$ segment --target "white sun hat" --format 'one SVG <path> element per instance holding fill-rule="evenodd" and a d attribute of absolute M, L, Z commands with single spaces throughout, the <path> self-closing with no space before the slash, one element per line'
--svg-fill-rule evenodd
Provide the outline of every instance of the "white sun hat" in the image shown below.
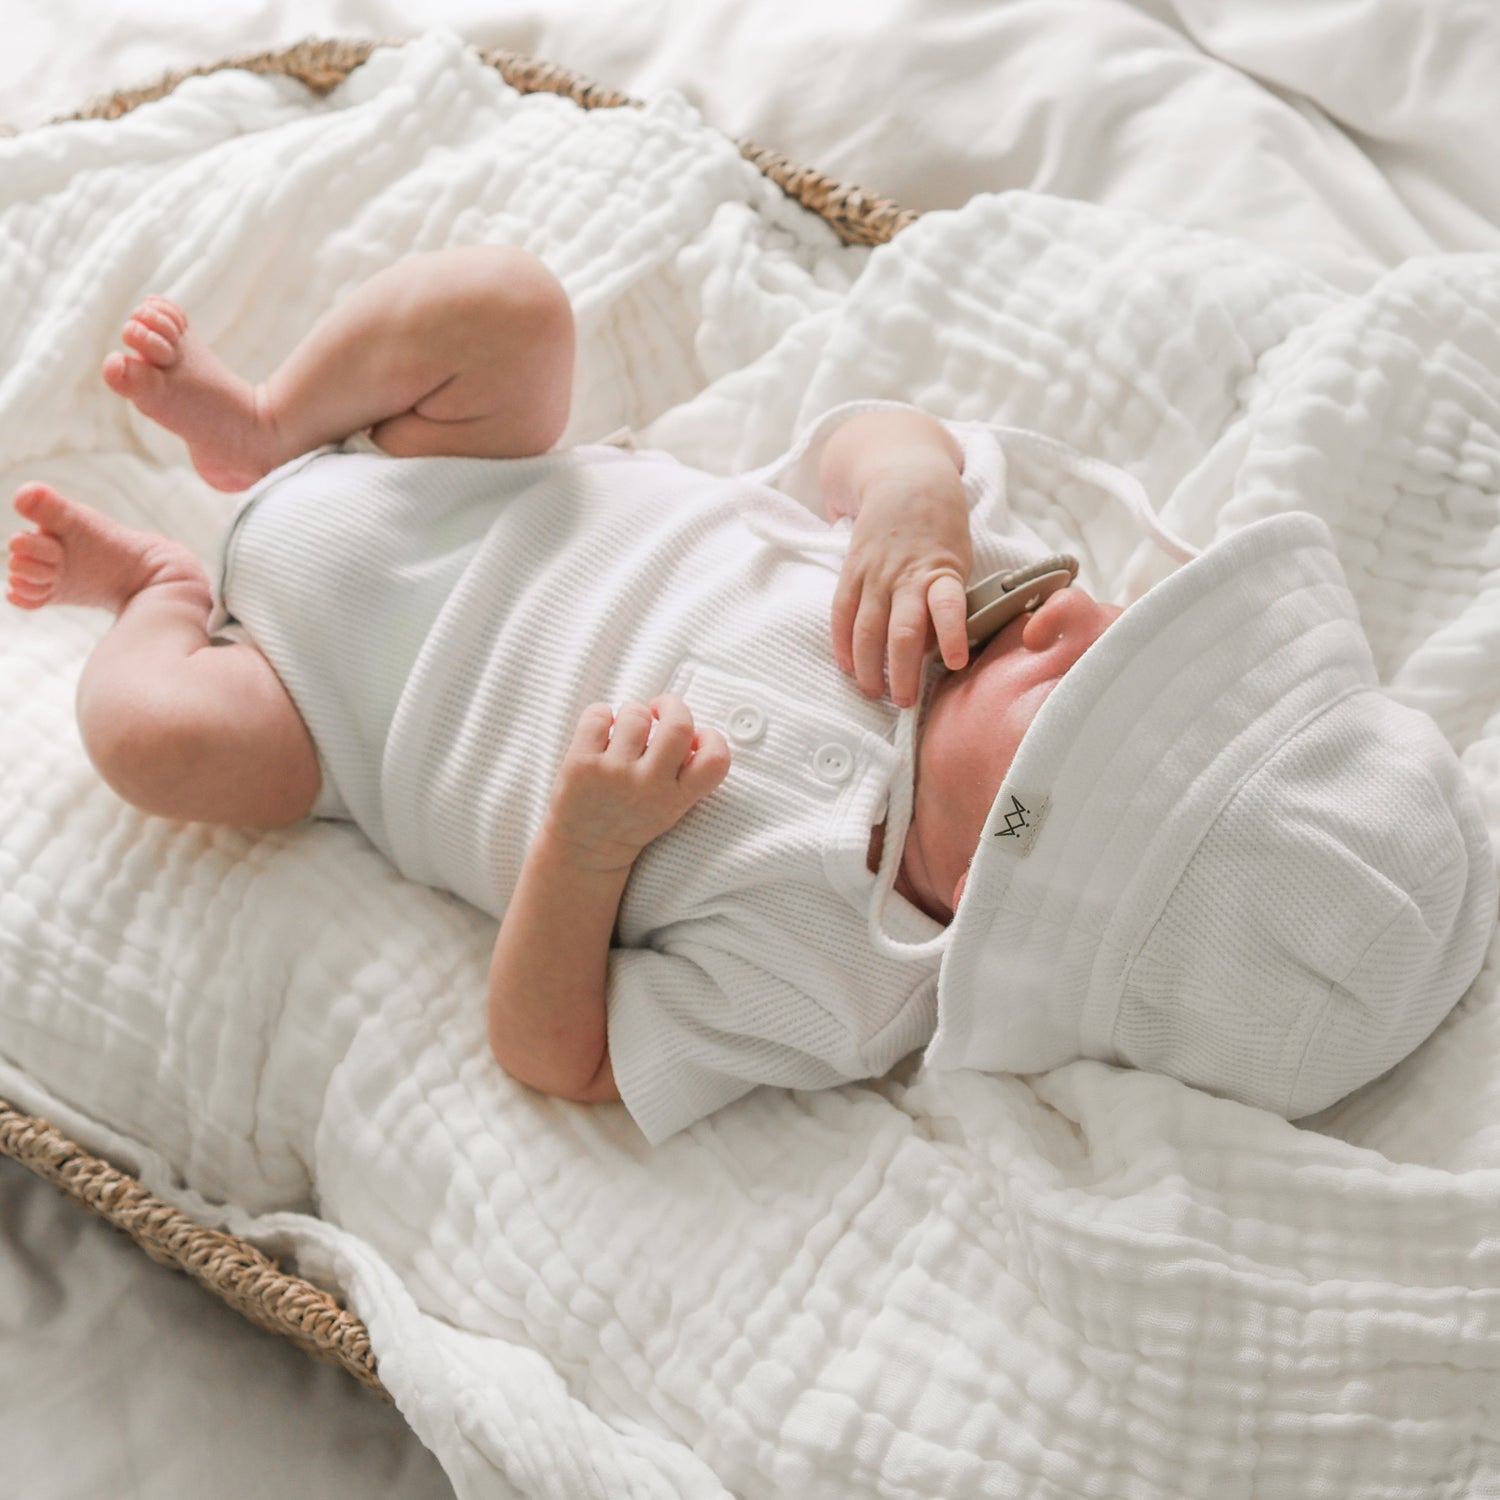
<path fill-rule="evenodd" d="M 929 1067 L 1033 1073 L 1085 1056 L 1153 1071 L 1294 1118 L 1323 1108 L 1392 1067 L 1429 1035 L 1477 975 L 1497 918 L 1497 877 L 1487 829 L 1455 753 L 1430 719 L 1384 695 L 1327 526 L 1300 512 L 1259 521 L 1216 543 L 1133 603 L 1082 656 L 1041 707 L 996 797 L 945 942 L 938 987 L 938 1027 L 924 1058 Z"/>

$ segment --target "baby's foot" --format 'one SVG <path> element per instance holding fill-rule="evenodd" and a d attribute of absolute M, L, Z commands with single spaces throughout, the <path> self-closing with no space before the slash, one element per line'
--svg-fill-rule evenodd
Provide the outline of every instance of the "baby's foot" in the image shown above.
<path fill-rule="evenodd" d="M 9 544 L 8 600 L 22 609 L 36 609 L 51 603 L 94 605 L 118 613 L 142 590 L 160 584 L 188 584 L 201 588 L 207 605 L 210 595 L 208 577 L 190 549 L 166 537 L 130 528 L 85 505 L 69 500 L 44 483 L 22 485 L 13 498 L 14 509 L 38 529 L 13 535 Z"/>
<path fill-rule="evenodd" d="M 256 388 L 232 372 L 203 340 L 190 331 L 184 310 L 165 297 L 150 296 L 135 309 L 121 334 L 129 352 L 113 351 L 103 363 L 103 377 L 112 390 L 132 401 L 141 412 L 186 440 L 194 467 L 209 484 L 221 490 L 244 490 L 292 455 L 281 453 L 271 421 Z"/>

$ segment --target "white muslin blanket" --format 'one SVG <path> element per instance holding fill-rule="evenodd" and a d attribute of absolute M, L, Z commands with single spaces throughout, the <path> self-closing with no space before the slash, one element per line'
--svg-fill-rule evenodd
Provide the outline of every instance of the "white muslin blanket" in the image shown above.
<path fill-rule="evenodd" d="M 1434 1038 L 1391 1074 L 1302 1127 L 1163 1079 L 1081 1062 L 1035 1078 L 924 1074 L 912 1059 L 883 1081 L 812 1095 L 763 1090 L 652 1151 L 619 1106 L 581 1107 L 539 1097 L 502 1076 L 486 1050 L 482 997 L 493 923 L 454 898 L 404 883 L 349 825 L 254 835 L 153 821 L 121 805 L 90 771 L 73 726 L 71 693 L 102 616 L 4 610 L 0 626 L 0 1093 L 112 1153 L 165 1196 L 297 1260 L 366 1319 L 386 1386 L 463 1496 L 1010 1496 L 1423 1497 L 1500 1488 L 1500 1034 L 1494 958 Z M 1386 684 L 1448 735 L 1500 830 L 1500 256 L 1411 260 L 1355 297 L 1250 246 L 1039 196 L 1006 193 L 925 218 L 886 248 L 852 249 L 778 193 L 674 96 L 640 111 L 584 112 L 553 96 L 518 97 L 449 36 L 384 52 L 323 101 L 288 81 L 220 73 L 115 123 L 71 124 L 0 143 L 0 483 L 41 477 L 132 522 L 174 532 L 210 555 L 232 503 L 195 479 L 180 444 L 109 395 L 96 373 L 132 303 L 150 289 L 175 297 L 235 366 L 261 377 L 323 308 L 402 253 L 482 240 L 525 244 L 557 269 L 578 309 L 581 375 L 570 438 L 592 439 L 623 423 L 693 464 L 726 473 L 771 459 L 818 412 L 857 396 L 910 399 L 942 415 L 1035 428 L 1134 472 L 1172 530 L 1198 545 L 1270 512 L 1303 507 L 1331 525 Z M 1103 495 L 1015 458 L 1012 503 L 1049 545 L 1074 551 L 1094 592 L 1125 602 L 1170 566 Z"/>

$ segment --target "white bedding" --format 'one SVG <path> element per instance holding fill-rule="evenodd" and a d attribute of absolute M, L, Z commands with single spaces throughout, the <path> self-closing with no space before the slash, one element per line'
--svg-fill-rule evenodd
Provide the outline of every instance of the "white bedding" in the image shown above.
<path fill-rule="evenodd" d="M 1494 971 L 1418 1058 L 1309 1133 L 1155 1082 L 1083 1064 L 1038 1081 L 898 1078 L 831 1096 L 761 1096 L 653 1155 L 616 1109 L 586 1113 L 511 1089 L 486 1062 L 478 1016 L 488 930 L 456 904 L 400 885 L 345 829 L 260 839 L 167 828 L 121 810 L 90 776 L 70 725 L 70 683 L 98 621 L 0 621 L 7 725 L 0 748 L 0 1092 L 115 1150 L 169 1195 L 176 1177 L 251 1214 L 321 1204 L 324 1219 L 230 1217 L 352 1294 L 407 1418 L 463 1494 L 1026 1493 L 1043 1472 L 1065 1493 L 1283 1493 L 1289 1464 L 1307 1494 L 1356 1494 L 1361 1473 L 1404 1495 L 1497 1479 L 1495 1397 Z M 1113 184 L 1083 149 L 1073 169 L 1085 195 L 1154 208 L 1301 256 L 1338 287 L 1250 249 L 1038 198 L 995 199 L 924 223 L 876 255 L 837 246 L 668 100 L 645 115 L 579 117 L 557 100 L 518 101 L 446 42 L 432 40 L 377 65 L 324 106 L 287 84 L 219 77 L 129 121 L 24 139 L 4 151 L 5 375 L 0 385 L 0 481 L 42 476 L 210 547 L 224 504 L 184 471 L 178 446 L 127 417 L 91 377 L 123 312 L 147 286 L 183 296 L 236 360 L 264 369 L 313 311 L 393 254 L 459 239 L 516 238 L 549 254 L 579 301 L 586 341 L 579 435 L 628 421 L 709 468 L 745 466 L 783 446 L 794 424 L 846 395 L 888 394 L 1045 428 L 1137 470 L 1192 540 L 1281 504 L 1308 504 L 1334 524 L 1388 680 L 1440 719 L 1500 818 L 1494 714 L 1497 279 L 1491 258 L 1421 262 L 1376 283 L 1407 252 L 1494 243 L 1492 186 L 1463 155 L 1473 127 L 1440 129 L 1476 48 L 1435 58 L 1387 127 L 1405 171 L 1345 180 L 1355 145 L 1314 109 L 1247 92 L 1310 143 L 1205 193 L 1183 190 L 1140 150 Z M 819 154 L 751 117 L 719 121 L 901 198 L 877 139 L 900 105 L 833 109 L 846 138 Z M 1022 494 L 1106 589 L 1144 583 L 1092 495 L 1068 490 L 1050 511 L 1035 485 Z M 1054 59 L 1053 108 L 1070 129 L 1020 177 L 1062 191 L 1098 73 Z M 692 67 L 696 20 L 632 79 L 588 60 L 604 26 L 538 53 L 654 98 L 662 69 Z M 1198 6 L 1197 32 L 1262 54 L 1277 11 Z M 513 175 L 533 161 L 575 163 L 587 213 L 511 190 Z M 1165 52 L 1200 58 L 1171 28 L 1118 3 L 1088 9 L 1158 43 L 1132 52 L 1149 80 Z M 1356 126 L 1382 91 L 1345 69 L 1309 74 Z M 1074 7 L 1015 7 L 1064 38 Z M 834 158 L 876 133 L 867 171 Z M 1312 41 L 1335 60 L 1352 51 L 1334 26 Z M 1394 19 L 1401 8 L 1361 6 L 1344 26 Z M 1188 95 L 1162 112 L 1189 141 Z"/>

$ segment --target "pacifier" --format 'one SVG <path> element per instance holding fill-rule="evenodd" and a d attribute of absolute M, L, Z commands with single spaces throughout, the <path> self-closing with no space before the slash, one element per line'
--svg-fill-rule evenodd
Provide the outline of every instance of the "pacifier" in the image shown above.
<path fill-rule="evenodd" d="M 1079 571 L 1078 560 L 1067 554 L 1053 554 L 1023 568 L 993 573 L 967 589 L 967 637 L 972 651 L 984 645 L 1005 625 L 1023 613 L 1034 611 L 1048 596 L 1073 583 Z"/>

